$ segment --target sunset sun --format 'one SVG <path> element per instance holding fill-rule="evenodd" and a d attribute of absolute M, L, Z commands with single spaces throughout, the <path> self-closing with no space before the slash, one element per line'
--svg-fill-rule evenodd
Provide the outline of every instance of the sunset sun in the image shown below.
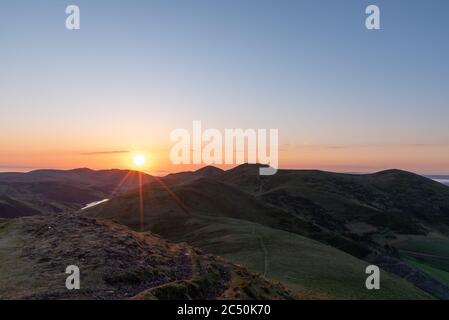
<path fill-rule="evenodd" d="M 133 159 L 133 164 L 138 167 L 143 167 L 145 165 L 146 159 L 144 155 L 139 154 L 139 155 L 134 156 Z"/>

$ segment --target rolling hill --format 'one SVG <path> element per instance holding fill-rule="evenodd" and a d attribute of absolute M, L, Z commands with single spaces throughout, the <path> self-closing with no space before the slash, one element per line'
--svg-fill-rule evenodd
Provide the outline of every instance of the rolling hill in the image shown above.
<path fill-rule="evenodd" d="M 67 212 L 79 209 L 92 202 L 110 197 L 116 194 L 136 189 L 139 182 L 139 172 L 124 170 L 106 170 L 96 171 L 88 169 L 76 169 L 74 170 L 38 170 L 27 173 L 0 173 L 0 218 L 10 218 L 40 214 Z M 142 183 L 147 183 L 153 180 L 151 176 L 141 173 Z"/>
<path fill-rule="evenodd" d="M 174 241 L 185 241 L 208 252 L 225 256 L 232 261 L 249 266 L 255 271 L 266 272 L 261 263 L 252 261 L 251 254 L 255 240 L 260 238 L 251 232 L 270 234 L 273 251 L 281 254 L 271 264 L 271 272 L 267 276 L 281 281 L 301 292 L 312 290 L 313 286 L 307 286 L 303 279 L 320 279 L 323 275 L 319 270 L 332 270 L 336 264 L 341 266 L 345 275 L 354 274 L 350 267 L 359 266 L 359 277 L 354 277 L 354 282 L 344 280 L 339 284 L 341 291 L 334 289 L 338 281 L 317 286 L 317 280 L 312 294 L 340 298 L 360 297 L 375 298 L 375 295 L 364 295 L 357 286 L 363 277 L 362 266 L 375 262 L 390 272 L 409 279 L 411 283 L 439 298 L 449 298 L 449 289 L 430 274 L 416 265 L 404 263 L 399 248 L 394 241 L 404 235 L 420 235 L 425 236 L 431 232 L 446 232 L 449 188 L 420 176 L 397 170 L 391 170 L 369 175 L 349 175 L 317 171 L 281 170 L 274 176 L 258 176 L 258 165 L 244 165 L 210 176 L 167 185 L 149 184 L 143 190 L 143 227 Z M 139 196 L 137 191 L 118 196 L 108 202 L 89 209 L 84 213 L 97 217 L 108 218 L 137 230 L 141 227 Z M 406 297 L 410 290 L 393 281 L 391 287 L 399 290 L 385 291 L 379 297 Z M 312 265 L 321 265 L 321 268 L 305 268 L 300 259 L 290 259 L 296 251 L 302 253 Z M 328 261 L 321 261 L 315 252 L 327 252 L 326 256 L 333 257 Z M 298 274 L 286 278 L 287 270 L 298 270 Z M 287 238 L 289 246 L 291 250 L 281 250 Z M 253 241 L 243 237 L 245 232 Z M 276 262 L 286 260 L 284 266 Z M 305 243 L 315 240 L 313 246 Z M 303 248 L 313 248 L 308 252 Z M 333 252 L 325 251 L 332 247 Z"/>
<path fill-rule="evenodd" d="M 98 220 L 77 215 L 53 214 L 5 220 L 0 218 L 0 299 L 192 299 L 291 299 L 296 298 L 281 284 L 269 282 L 261 276 L 248 272 L 245 268 L 234 265 L 220 258 L 205 254 L 185 244 L 174 244 L 149 233 L 137 233 L 109 221 Z M 80 270 L 80 290 L 67 290 L 65 283 L 67 276 L 64 272 L 69 265 L 77 265 Z"/>
<path fill-rule="evenodd" d="M 217 168 L 213 166 L 207 166 L 194 171 L 188 171 L 168 174 L 162 178 L 164 182 L 169 185 L 189 182 L 198 178 L 216 176 L 224 172 L 224 170 Z"/>
<path fill-rule="evenodd" d="M 368 263 L 332 247 L 299 235 L 239 219 L 229 218 L 220 218 L 208 216 L 198 216 L 191 219 L 182 227 L 164 235 L 176 242 L 186 242 L 205 251 L 225 258 L 230 261 L 246 267 L 251 271 L 259 273 L 274 281 L 279 281 L 288 286 L 301 299 L 430 299 L 431 295 L 427 294 L 410 283 L 388 272 L 382 272 L 382 291 L 367 291 L 364 284 L 366 278 L 365 269 Z"/>
<path fill-rule="evenodd" d="M 264 276 L 257 280 L 258 285 L 269 288 L 270 295 L 279 298 L 293 297 L 304 299 L 449 299 L 449 253 L 444 249 L 449 240 L 449 187 L 429 179 L 401 170 L 390 170 L 364 175 L 332 173 L 314 170 L 280 170 L 274 176 L 258 176 L 260 166 L 247 164 L 225 171 L 212 167 L 206 167 L 197 171 L 172 174 L 159 178 L 142 174 L 140 183 L 138 172 L 117 170 L 97 171 L 82 169 L 65 171 L 41 170 L 25 174 L 8 173 L 0 174 L 0 221 L 3 230 L 14 230 L 20 225 L 19 239 L 32 239 L 41 236 L 41 231 L 27 232 L 30 226 L 57 223 L 57 228 L 67 232 L 90 221 L 95 221 L 86 231 L 88 239 L 79 239 L 80 235 L 51 234 L 53 246 L 58 238 L 84 246 L 84 241 L 101 242 L 102 237 L 114 242 L 109 236 L 110 229 L 102 235 L 104 226 L 138 237 L 144 236 L 163 243 L 162 238 L 175 242 L 172 247 L 187 247 L 197 255 L 230 265 L 216 256 L 224 257 L 228 261 L 249 269 Z M 169 298 L 179 297 L 202 298 L 210 296 L 197 288 L 212 280 L 193 278 L 170 281 L 153 291 L 154 287 L 129 289 L 126 298 Z M 365 268 L 369 263 L 382 267 L 382 290 L 370 292 L 364 288 Z M 42 244 L 38 238 L 35 247 L 24 253 L 23 257 L 37 257 L 38 247 L 46 247 L 46 239 Z M 240 289 L 240 297 L 261 298 L 249 289 Z M 110 200 L 82 210 L 85 205 L 106 198 Z M 105 245 L 94 254 L 100 257 L 109 251 Z M 98 286 L 105 288 L 109 285 L 96 279 L 91 288 Z M 53 253 L 44 250 L 39 259 L 44 260 Z M 14 218 L 28 215 L 36 216 L 12 221 L 1 218 Z M 213 271 L 211 277 L 216 281 L 224 275 Z M 281 281 L 286 287 L 276 289 L 273 283 Z M 62 298 L 57 290 L 48 297 Z M 136 282 L 148 281 L 132 274 Z M 117 254 L 117 262 L 128 258 Z M 193 248 L 198 248 L 211 255 L 203 254 Z M 99 223 L 103 226 L 98 230 L 93 226 Z M 236 283 L 249 283 L 239 278 Z M 109 298 L 125 298 L 119 294 Z M 61 225 L 52 220 L 66 221 Z M 11 280 L 20 276 L 12 273 Z M 43 291 L 35 296 L 44 297 Z M 262 284 L 264 277 L 270 281 Z M 141 183 L 142 191 L 136 188 Z M 95 269 L 101 268 L 99 261 Z M 154 269 L 165 269 L 163 265 Z M 114 269 L 113 274 L 122 272 Z"/>

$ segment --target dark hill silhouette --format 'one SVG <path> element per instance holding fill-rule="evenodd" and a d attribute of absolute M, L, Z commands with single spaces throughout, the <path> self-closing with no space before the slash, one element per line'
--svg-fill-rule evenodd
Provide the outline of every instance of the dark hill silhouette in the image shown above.
<path fill-rule="evenodd" d="M 169 174 L 163 178 L 164 182 L 168 184 L 184 183 L 203 177 L 212 177 L 218 175 L 224 171 L 220 169 L 213 166 L 207 166 L 202 168 L 195 171 L 188 171 L 176 173 Z"/>
<path fill-rule="evenodd" d="M 111 196 L 138 188 L 139 182 L 139 173 L 135 171 L 123 170 L 103 170 L 95 171 L 90 169 L 82 168 L 71 170 L 38 170 L 27 173 L 0 173 L 0 218 L 11 218 L 39 214 L 56 213 L 77 210 L 92 202 L 111 197 Z M 154 180 L 152 176 L 140 172 L 143 185 Z"/>

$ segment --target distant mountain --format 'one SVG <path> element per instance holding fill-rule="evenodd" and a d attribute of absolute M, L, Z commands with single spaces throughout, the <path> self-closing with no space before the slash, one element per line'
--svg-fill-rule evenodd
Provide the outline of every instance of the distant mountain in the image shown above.
<path fill-rule="evenodd" d="M 203 177 L 211 177 L 219 174 L 224 171 L 211 165 L 192 172 L 183 172 L 169 175 L 165 177 L 156 179 L 150 175 L 130 170 L 93 170 L 86 168 L 82 168 L 70 170 L 37 170 L 26 173 L 0 173 L 0 218 L 12 218 L 39 214 L 56 213 L 78 210 L 88 204 L 94 202 L 133 190 L 138 188 L 139 184 L 154 183 L 159 186 L 161 181 L 167 184 L 174 184 L 191 181 Z"/>
<path fill-rule="evenodd" d="M 189 171 L 169 174 L 162 178 L 166 184 L 170 184 L 185 183 L 201 177 L 213 177 L 220 174 L 225 171 L 221 169 L 212 166 L 207 166 L 195 171 Z"/>
<path fill-rule="evenodd" d="M 449 179 L 449 175 L 427 175 L 426 177 L 433 179 Z"/>
<path fill-rule="evenodd" d="M 46 215 L 8 220 L 0 219 L 0 299 L 187 299 L 291 299 L 295 298 L 285 287 L 268 281 L 259 275 L 249 273 L 245 268 L 234 265 L 222 259 L 207 255 L 185 244 L 173 244 L 149 233 L 139 234 L 119 225 L 106 221 L 97 220 L 77 215 Z M 80 267 L 81 281 L 81 289 L 70 291 L 65 288 L 67 274 L 63 272 L 69 264 Z"/>
<path fill-rule="evenodd" d="M 387 170 L 373 174 L 359 175 L 343 174 L 309 170 L 279 170 L 277 174 L 272 176 L 259 176 L 257 167 L 245 165 L 238 167 L 219 176 L 220 181 L 240 187 L 264 201 L 307 219 L 332 228 L 343 227 L 345 222 L 362 222 L 368 224 L 373 228 L 388 228 L 394 232 L 414 234 L 424 234 L 435 228 L 442 228 L 445 232 L 449 224 L 449 188 L 427 178 L 408 172 L 397 170 Z"/>
<path fill-rule="evenodd" d="M 446 185 L 449 185 L 449 175 L 428 175 L 430 176 L 426 176 L 429 178 Z"/>
<path fill-rule="evenodd" d="M 272 249 L 279 257 L 268 266 L 273 279 L 280 280 L 292 287 L 304 286 L 305 281 L 297 281 L 308 272 L 306 276 L 316 279 L 321 268 L 311 268 L 306 271 L 299 260 L 290 259 L 295 251 L 309 255 L 308 261 L 318 262 L 313 254 L 303 250 L 307 248 L 324 252 L 325 248 L 319 246 L 330 245 L 336 250 L 328 255 L 333 256 L 333 263 L 341 263 L 344 275 L 351 273 L 350 266 L 363 265 L 363 261 L 377 262 L 391 272 L 410 279 L 413 284 L 440 298 L 449 298 L 449 287 L 435 279 L 412 263 L 401 262 L 403 252 L 398 244 L 405 237 L 424 237 L 432 233 L 449 234 L 449 188 L 431 180 L 414 174 L 398 170 L 390 170 L 368 175 L 351 175 L 309 170 L 280 170 L 274 176 L 259 176 L 259 165 L 244 165 L 206 177 L 174 181 L 164 187 L 154 184 L 147 185 L 143 190 L 144 204 L 144 228 L 175 241 L 186 241 L 211 253 L 223 255 L 235 262 L 253 266 L 253 271 L 264 272 L 266 263 L 255 263 L 250 252 L 260 252 L 262 247 L 249 247 L 265 238 L 262 234 L 269 234 L 267 241 L 272 241 Z M 97 217 L 108 218 L 137 230 L 140 225 L 139 193 L 132 192 L 116 197 L 108 202 L 86 210 L 86 214 Z M 358 283 L 346 281 L 338 284 L 343 292 L 337 292 L 324 284 L 312 294 L 341 297 L 364 296 L 357 289 Z M 404 289 L 397 291 L 383 291 L 384 297 L 400 296 L 412 291 L 393 281 L 391 287 Z M 350 263 L 341 250 L 361 260 Z M 292 249 L 290 253 L 281 249 L 287 238 Z M 316 245 L 304 244 L 311 239 L 318 241 Z M 324 270 L 331 270 L 335 265 L 324 265 Z M 286 270 L 298 270 L 298 274 L 294 275 Z M 288 258 L 282 265 L 276 263 Z M 241 233 L 246 229 L 247 235 Z"/>
<path fill-rule="evenodd" d="M 0 218 L 10 218 L 40 214 L 54 213 L 77 210 L 89 203 L 110 197 L 112 195 L 136 189 L 139 184 L 139 173 L 135 171 L 123 170 L 104 170 L 96 171 L 88 169 L 77 169 L 73 170 L 38 170 L 27 173 L 0 173 Z M 141 173 L 143 184 L 153 181 L 154 177 Z"/>

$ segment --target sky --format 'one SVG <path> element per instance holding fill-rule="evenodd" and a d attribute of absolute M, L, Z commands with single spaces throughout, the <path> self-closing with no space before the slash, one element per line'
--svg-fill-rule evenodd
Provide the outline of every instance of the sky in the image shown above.
<path fill-rule="evenodd" d="M 449 0 L 316 0 L 312 1 L 290 0 L 153 0 L 109 1 L 101 0 L 42 1 L 1 0 L 0 8 L 0 171 L 24 171 L 40 168 L 127 168 L 135 154 L 147 155 L 147 171 L 154 173 L 181 171 L 186 166 L 175 166 L 169 161 L 170 131 L 179 128 L 192 129 L 192 121 L 201 120 L 204 128 L 275 128 L 279 130 L 279 166 L 287 168 L 310 168 L 346 172 L 370 172 L 390 168 L 398 168 L 425 174 L 449 174 L 449 39 Z M 81 30 L 70 31 L 65 28 L 65 7 L 78 4 L 81 14 Z M 365 8 L 373 3 L 380 8 L 381 30 L 367 30 Z"/>

